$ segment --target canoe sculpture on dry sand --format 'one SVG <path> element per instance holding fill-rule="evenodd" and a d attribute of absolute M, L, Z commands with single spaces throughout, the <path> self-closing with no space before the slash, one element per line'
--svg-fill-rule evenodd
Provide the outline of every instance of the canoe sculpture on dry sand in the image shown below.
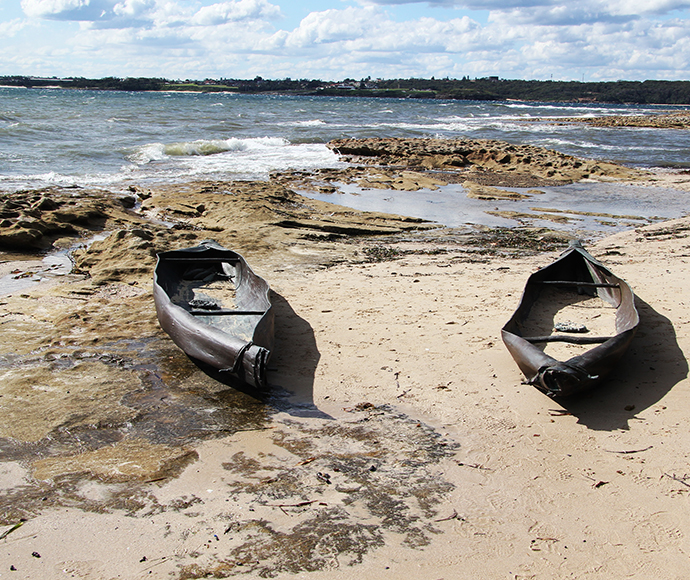
<path fill-rule="evenodd" d="M 553 397 L 565 397 L 594 387 L 610 372 L 629 346 L 639 324 L 639 318 L 630 286 L 589 254 L 579 242 L 572 242 L 570 247 L 554 262 L 531 275 L 528 280 L 518 308 L 502 330 L 503 341 L 529 383 Z M 575 317 L 572 321 L 564 318 Z"/>
<path fill-rule="evenodd" d="M 160 326 L 188 356 L 223 372 L 228 372 L 254 387 L 266 389 L 266 367 L 273 347 L 274 331 L 274 316 L 269 297 L 268 283 L 253 272 L 242 256 L 235 252 L 224 248 L 214 241 L 208 240 L 195 247 L 159 253 L 154 275 L 154 299 Z"/>

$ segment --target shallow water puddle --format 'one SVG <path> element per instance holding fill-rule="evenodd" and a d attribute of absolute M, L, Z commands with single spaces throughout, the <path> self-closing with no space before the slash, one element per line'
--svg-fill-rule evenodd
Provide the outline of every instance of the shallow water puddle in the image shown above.
<path fill-rule="evenodd" d="M 608 234 L 664 219 L 680 217 L 687 211 L 687 192 L 672 189 L 607 183 L 582 183 L 534 189 L 502 187 L 498 189 L 525 195 L 523 199 L 477 199 L 468 197 L 467 192 L 460 184 L 450 184 L 433 191 L 426 189 L 411 192 L 398 190 L 364 189 L 352 184 L 338 184 L 340 189 L 333 193 L 299 191 L 307 197 L 349 207 L 359 210 L 381 212 L 415 217 L 435 222 L 448 227 L 461 227 L 469 224 L 493 227 L 512 227 L 518 225 L 532 225 L 570 231 L 585 231 L 591 234 Z"/>
<path fill-rule="evenodd" d="M 13 293 L 22 291 L 46 280 L 60 276 L 64 276 L 70 273 L 72 269 L 72 264 L 69 255 L 65 250 L 45 256 L 41 261 L 35 260 L 24 260 L 17 262 L 12 262 L 12 271 L 6 273 L 0 267 L 0 296 L 5 296 Z"/>

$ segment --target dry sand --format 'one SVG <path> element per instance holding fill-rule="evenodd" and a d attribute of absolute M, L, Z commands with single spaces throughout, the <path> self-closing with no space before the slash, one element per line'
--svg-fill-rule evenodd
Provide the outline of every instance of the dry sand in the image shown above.
<path fill-rule="evenodd" d="M 0 497 L 6 536 L 0 540 L 0 578 L 58 579 L 279 577 L 317 580 L 401 578 L 438 579 L 690 578 L 689 435 L 686 423 L 690 386 L 686 353 L 690 348 L 690 217 L 620 233 L 589 246 L 589 251 L 631 284 L 639 298 L 641 329 L 617 371 L 601 388 L 575 400 L 556 402 L 527 384 L 501 342 L 500 329 L 515 308 L 528 274 L 556 258 L 557 250 L 542 253 L 469 250 L 466 239 L 442 233 L 386 241 L 376 255 L 395 257 L 381 262 L 360 261 L 372 242 L 355 240 L 340 249 L 329 242 L 278 238 L 275 257 L 265 252 L 272 239 L 262 234 L 243 253 L 273 288 L 278 340 L 269 374 L 274 394 L 262 402 L 201 373 L 157 328 L 144 273 L 119 272 L 120 282 L 104 275 L 96 256 L 112 261 L 113 245 L 88 255 L 98 286 L 74 275 L 2 300 L 1 322 L 18 347 L 2 358 Z M 119 244 L 132 253 L 149 240 L 127 233 Z M 110 343 L 86 341 L 96 328 Z M 72 335 L 64 336 L 64 317 L 74 321 Z"/>

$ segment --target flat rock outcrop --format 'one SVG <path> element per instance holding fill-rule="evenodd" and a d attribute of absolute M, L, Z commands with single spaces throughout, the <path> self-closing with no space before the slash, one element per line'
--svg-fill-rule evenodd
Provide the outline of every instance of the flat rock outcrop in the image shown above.
<path fill-rule="evenodd" d="M 690 111 L 682 111 L 680 112 L 670 113 L 655 115 L 617 115 L 594 117 L 577 117 L 557 119 L 556 124 L 565 124 L 580 123 L 598 127 L 631 127 L 648 128 L 671 129 L 690 129 Z"/>
<path fill-rule="evenodd" d="M 490 173 L 496 176 L 516 176 L 524 182 L 526 176 L 531 178 L 530 186 L 538 186 L 543 180 L 548 185 L 571 183 L 584 179 L 635 179 L 641 176 L 642 172 L 612 163 L 582 159 L 544 148 L 528 145 L 517 145 L 495 140 L 455 139 L 368 138 L 364 139 L 340 139 L 329 142 L 328 146 L 342 156 L 344 160 L 357 163 L 461 173 L 466 176 L 464 180 L 474 180 L 472 176 L 477 175 L 477 182 L 482 182 L 482 174 Z"/>
<path fill-rule="evenodd" d="M 205 182 L 162 186 L 152 190 L 131 188 L 130 195 L 117 195 L 106 191 L 63 189 L 55 188 L 37 191 L 20 191 L 0 197 L 0 250 L 16 253 L 29 253 L 47 250 L 53 246 L 68 247 L 80 243 L 85 246 L 72 252 L 77 271 L 88 273 L 97 285 L 112 282 L 130 282 L 151 271 L 157 252 L 195 244 L 204 239 L 212 238 L 225 245 L 250 253 L 256 251 L 278 261 L 294 248 L 314 240 L 328 241 L 350 236 L 397 234 L 404 231 L 437 227 L 419 219 L 379 213 L 365 213 L 303 197 L 282 184 L 273 182 Z"/>
<path fill-rule="evenodd" d="M 134 206 L 137 200 L 132 196 L 115 196 L 106 192 L 51 188 L 32 191 L 20 191 L 0 197 L 0 249 L 23 251 L 46 249 L 57 239 L 67 237 L 76 237 L 91 231 L 100 229 L 108 219 L 132 221 L 132 217 L 126 217 L 126 210 Z"/>

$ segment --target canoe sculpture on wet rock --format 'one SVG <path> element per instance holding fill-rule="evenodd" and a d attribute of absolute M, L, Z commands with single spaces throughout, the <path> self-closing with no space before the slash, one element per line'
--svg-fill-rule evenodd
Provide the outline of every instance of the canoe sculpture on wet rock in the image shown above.
<path fill-rule="evenodd" d="M 160 326 L 188 356 L 221 371 L 230 373 L 252 386 L 262 389 L 267 387 L 266 368 L 274 343 L 274 315 L 269 297 L 270 289 L 265 280 L 255 274 L 241 255 L 210 240 L 194 247 L 159 253 L 154 275 L 154 299 Z"/>
<path fill-rule="evenodd" d="M 531 275 L 528 280 L 518 308 L 502 330 L 503 341 L 529 383 L 553 397 L 564 397 L 587 390 L 597 385 L 614 369 L 615 365 L 629 347 L 639 324 L 639 316 L 635 306 L 635 298 L 630 286 L 587 252 L 580 242 L 572 242 L 570 247 L 554 262 Z"/>

